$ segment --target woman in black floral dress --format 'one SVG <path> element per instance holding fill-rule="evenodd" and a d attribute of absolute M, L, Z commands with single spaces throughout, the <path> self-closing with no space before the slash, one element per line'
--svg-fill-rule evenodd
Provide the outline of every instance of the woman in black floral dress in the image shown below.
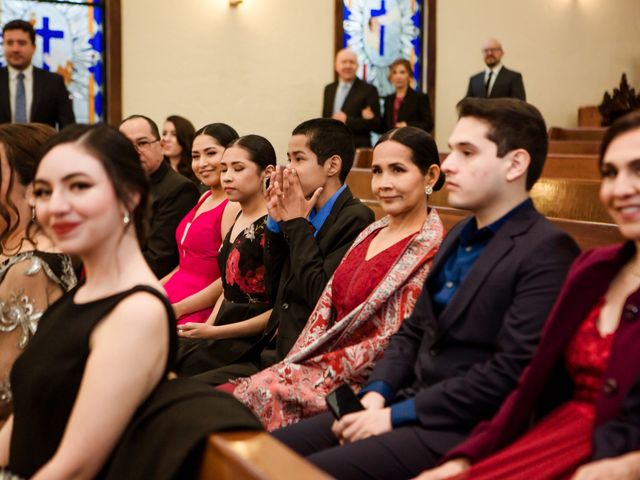
<path fill-rule="evenodd" d="M 247 135 L 236 140 L 225 149 L 221 162 L 223 188 L 229 199 L 240 203 L 241 211 L 221 247 L 218 257 L 224 294 L 218 300 L 210 318 L 205 324 L 189 323 L 179 326 L 179 335 L 187 340 L 181 344 L 178 362 L 178 372 L 187 375 L 193 375 L 229 364 L 245 354 L 263 332 L 271 312 L 271 305 L 265 289 L 263 254 L 267 213 L 266 202 L 263 191 L 265 182 L 275 167 L 276 157 L 273 147 L 265 138 L 257 135 Z"/>

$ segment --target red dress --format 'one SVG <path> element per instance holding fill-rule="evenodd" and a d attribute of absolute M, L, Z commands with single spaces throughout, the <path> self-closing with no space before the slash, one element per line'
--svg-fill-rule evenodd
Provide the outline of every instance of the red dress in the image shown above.
<path fill-rule="evenodd" d="M 573 399 L 557 408 L 516 441 L 504 449 L 476 464 L 464 474 L 454 477 L 457 480 L 467 479 L 478 480 L 508 480 L 512 479 L 543 480 L 558 480 L 571 478 L 576 469 L 590 458 L 595 411 L 595 402 L 601 389 L 603 374 L 606 367 L 614 334 L 608 334 L 603 337 L 599 332 L 596 324 L 604 301 L 600 301 L 588 316 L 569 343 L 565 352 L 566 365 L 575 385 Z"/>

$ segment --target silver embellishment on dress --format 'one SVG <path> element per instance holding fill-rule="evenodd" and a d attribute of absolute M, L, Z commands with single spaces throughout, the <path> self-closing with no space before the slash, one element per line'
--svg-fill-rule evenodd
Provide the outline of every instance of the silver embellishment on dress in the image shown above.
<path fill-rule="evenodd" d="M 35 309 L 35 301 L 22 291 L 17 294 L 11 293 L 9 297 L 9 301 L 0 301 L 0 332 L 11 332 L 21 325 L 22 331 L 18 346 L 22 349 L 25 347 L 31 335 L 35 334 L 40 319 L 43 313 Z"/>
<path fill-rule="evenodd" d="M 10 404 L 12 400 L 12 393 L 9 378 L 6 378 L 4 381 L 0 382 L 0 402 L 4 404 Z"/>
<path fill-rule="evenodd" d="M 250 240 L 254 240 L 255 238 L 255 228 L 254 224 L 252 224 L 245 228 L 244 233 L 245 237 Z"/>

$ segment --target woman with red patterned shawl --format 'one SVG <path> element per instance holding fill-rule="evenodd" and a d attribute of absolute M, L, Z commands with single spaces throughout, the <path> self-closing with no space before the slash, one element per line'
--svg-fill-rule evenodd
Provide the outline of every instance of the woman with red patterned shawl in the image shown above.
<path fill-rule="evenodd" d="M 372 166 L 372 188 L 386 216 L 368 227 L 359 235 L 328 283 L 297 342 L 284 360 L 250 377 L 238 380 L 233 394 L 253 410 L 267 429 L 272 430 L 326 410 L 324 396 L 338 386 L 346 383 L 357 389 L 363 384 L 376 360 L 380 358 L 389 340 L 412 310 L 419 295 L 433 258 L 443 238 L 443 226 L 436 211 L 427 207 L 428 196 L 443 185 L 445 179 L 440 175 L 438 150 L 432 137 L 422 130 L 412 127 L 391 130 L 381 138 L 374 148 Z"/>

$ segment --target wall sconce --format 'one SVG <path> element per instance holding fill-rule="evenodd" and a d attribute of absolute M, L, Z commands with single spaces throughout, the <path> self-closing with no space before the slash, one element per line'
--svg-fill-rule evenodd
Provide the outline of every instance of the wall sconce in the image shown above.
<path fill-rule="evenodd" d="M 234 7 L 236 7 L 242 3 L 243 3 L 243 0 L 229 0 L 229 6 Z"/>

